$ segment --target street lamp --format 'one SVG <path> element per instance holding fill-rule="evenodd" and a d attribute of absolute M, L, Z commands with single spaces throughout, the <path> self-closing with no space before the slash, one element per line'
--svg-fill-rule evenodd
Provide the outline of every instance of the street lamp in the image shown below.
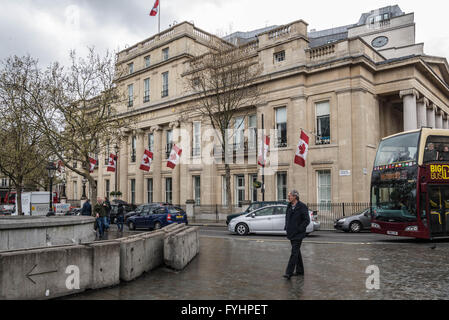
<path fill-rule="evenodd" d="M 54 216 L 55 214 L 53 210 L 53 193 L 52 195 L 53 180 L 55 173 L 57 169 L 53 162 L 49 162 L 47 168 L 50 187 L 49 207 L 49 211 L 47 214 L 47 216 Z"/>
<path fill-rule="evenodd" d="M 86 192 L 86 184 L 88 180 L 85 178 L 82 179 L 83 188 L 83 192 L 81 200 L 83 200 L 87 199 Z"/>
<path fill-rule="evenodd" d="M 63 185 L 62 188 L 62 192 L 61 199 L 66 199 L 66 180 L 65 175 L 62 180 Z"/>
<path fill-rule="evenodd" d="M 117 166 L 118 160 L 118 154 L 119 148 L 117 144 L 115 144 L 115 153 L 116 157 L 115 162 L 116 166 L 115 171 L 115 192 L 116 194 L 118 190 L 117 188 L 118 172 L 118 164 Z"/>

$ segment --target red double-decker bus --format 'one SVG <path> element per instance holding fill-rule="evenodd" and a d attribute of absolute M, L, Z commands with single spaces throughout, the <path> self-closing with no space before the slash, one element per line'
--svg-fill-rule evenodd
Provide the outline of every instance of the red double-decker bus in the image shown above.
<path fill-rule="evenodd" d="M 372 217 L 371 232 L 376 233 L 397 236 L 430 239 L 449 237 L 449 130 L 422 128 L 424 129 L 394 135 L 383 139 L 378 148 L 373 171 L 371 185 L 371 209 Z"/>

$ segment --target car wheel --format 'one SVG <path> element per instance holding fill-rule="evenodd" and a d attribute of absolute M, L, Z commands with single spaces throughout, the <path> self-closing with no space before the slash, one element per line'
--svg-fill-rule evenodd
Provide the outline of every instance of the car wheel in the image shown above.
<path fill-rule="evenodd" d="M 360 222 L 356 221 L 355 221 L 351 223 L 349 227 L 350 231 L 350 232 L 354 233 L 358 233 L 361 232 L 362 228 L 362 226 Z"/>
<path fill-rule="evenodd" d="M 136 228 L 134 223 L 132 222 L 130 222 L 129 225 L 129 229 L 131 230 L 135 230 Z"/>
<path fill-rule="evenodd" d="M 161 223 L 160 222 L 156 222 L 154 226 L 154 230 L 158 230 L 161 229 Z"/>
<path fill-rule="evenodd" d="M 247 235 L 249 233 L 249 229 L 247 225 L 245 223 L 241 223 L 237 225 L 235 230 L 238 235 L 243 236 Z"/>

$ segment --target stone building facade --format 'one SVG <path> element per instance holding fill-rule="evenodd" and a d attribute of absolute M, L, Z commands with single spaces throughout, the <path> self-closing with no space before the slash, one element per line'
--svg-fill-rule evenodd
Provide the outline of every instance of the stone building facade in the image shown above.
<path fill-rule="evenodd" d="M 263 70 L 258 84 L 262 93 L 260 104 L 244 109 L 244 134 L 243 162 L 231 165 L 231 185 L 233 206 L 244 200 L 262 200 L 261 191 L 253 188 L 253 181 L 261 181 L 261 169 L 254 160 L 256 148 L 252 142 L 253 131 L 262 128 L 262 114 L 266 131 L 278 129 L 271 140 L 270 153 L 271 161 L 277 163 L 265 175 L 266 200 L 286 199 L 288 189 L 297 188 L 303 200 L 310 203 L 347 202 L 368 202 L 371 172 L 377 147 L 382 137 L 423 126 L 449 129 L 449 67 L 445 58 L 425 55 L 423 44 L 415 44 L 414 13 L 405 14 L 396 5 L 372 11 L 363 15 L 358 23 L 329 30 L 308 32 L 308 24 L 301 20 L 284 25 L 269 28 L 245 38 L 239 33 L 238 43 L 244 43 L 258 61 Z M 118 80 L 118 85 L 129 98 L 117 106 L 119 113 L 139 118 L 134 130 L 124 131 L 119 144 L 117 182 L 114 174 L 106 171 L 106 151 L 99 156 L 99 167 L 95 171 L 99 197 L 106 196 L 117 187 L 123 194 L 122 199 L 137 204 L 151 202 L 167 201 L 181 205 L 191 198 L 201 205 L 225 205 L 224 165 L 204 161 L 214 147 L 206 133 L 209 128 L 205 119 L 180 119 L 180 110 L 193 101 L 195 95 L 187 89 L 185 76 L 189 60 L 208 51 L 211 39 L 218 39 L 187 21 L 174 26 L 119 53 L 118 68 L 124 68 L 128 74 Z M 309 133 L 310 143 L 306 169 L 294 164 L 294 157 L 302 128 Z M 173 143 L 183 147 L 182 162 L 173 170 L 166 167 L 167 157 Z M 82 192 L 82 182 L 80 177 L 73 175 L 68 178 L 67 195 L 69 199 L 79 199 Z M 145 148 L 154 152 L 154 158 L 150 172 L 138 170 Z M 243 119 L 236 117 L 235 123 L 240 123 Z"/>

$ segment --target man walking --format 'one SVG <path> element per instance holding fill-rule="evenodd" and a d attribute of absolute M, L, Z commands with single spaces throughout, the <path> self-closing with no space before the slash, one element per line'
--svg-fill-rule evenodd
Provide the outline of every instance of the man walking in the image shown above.
<path fill-rule="evenodd" d="M 304 275 L 304 268 L 300 249 L 303 240 L 306 236 L 306 229 L 310 222 L 310 219 L 307 206 L 303 203 L 299 201 L 299 192 L 293 189 L 288 195 L 289 204 L 288 204 L 286 216 L 285 229 L 287 232 L 287 238 L 291 241 L 292 249 L 290 257 L 284 278 L 289 280 L 293 275 L 297 276 Z M 294 272 L 296 267 L 296 272 Z"/>
<path fill-rule="evenodd" d="M 81 215 L 84 216 L 91 216 L 92 214 L 92 210 L 91 206 L 90 201 L 91 200 L 87 199 L 83 206 L 81 210 Z"/>
<path fill-rule="evenodd" d="M 97 227 L 99 232 L 99 238 L 102 239 L 104 235 L 106 220 L 106 211 L 100 199 L 98 199 L 98 203 L 94 206 L 94 210 L 96 218 Z"/>
<path fill-rule="evenodd" d="M 117 221 L 117 227 L 119 231 L 119 232 L 123 232 L 124 216 L 124 208 L 122 203 L 120 203 L 118 204 Z"/>

